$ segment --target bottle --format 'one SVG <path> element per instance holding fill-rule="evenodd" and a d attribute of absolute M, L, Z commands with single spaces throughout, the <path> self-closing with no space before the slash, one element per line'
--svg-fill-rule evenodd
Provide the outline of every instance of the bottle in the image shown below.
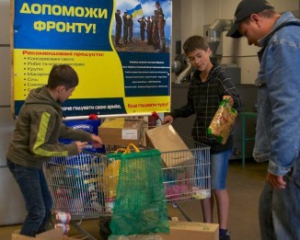
<path fill-rule="evenodd" d="M 107 197 L 109 198 L 105 198 L 105 211 L 108 213 L 112 213 L 113 211 L 114 204 L 115 198 L 111 198 Z"/>
<path fill-rule="evenodd" d="M 68 224 L 70 222 L 71 218 L 71 217 L 70 213 L 60 211 L 56 211 L 58 212 L 55 212 L 55 217 L 57 222 L 59 223 Z"/>

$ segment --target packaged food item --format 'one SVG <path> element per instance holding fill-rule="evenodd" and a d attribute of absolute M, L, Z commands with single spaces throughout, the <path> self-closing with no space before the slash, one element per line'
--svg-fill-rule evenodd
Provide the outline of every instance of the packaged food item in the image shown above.
<path fill-rule="evenodd" d="M 55 212 L 55 217 L 57 222 L 65 224 L 68 224 L 70 222 L 71 218 L 71 214 L 67 212 L 66 212 L 59 211 Z"/>
<path fill-rule="evenodd" d="M 120 160 L 115 160 L 111 162 L 104 171 L 103 180 L 103 186 L 105 193 L 107 197 L 112 198 L 116 197 L 116 194 L 119 176 Z"/>
<path fill-rule="evenodd" d="M 218 142 L 222 144 L 226 143 L 229 136 L 234 125 L 237 115 L 238 115 L 237 110 L 231 107 L 228 99 L 222 101 L 221 102 L 218 109 L 213 118 L 208 129 L 208 134 L 211 135 L 215 136 Z"/>
<path fill-rule="evenodd" d="M 115 202 L 115 198 L 105 198 L 105 208 L 106 212 L 110 212 L 111 213 L 113 212 L 114 202 Z"/>

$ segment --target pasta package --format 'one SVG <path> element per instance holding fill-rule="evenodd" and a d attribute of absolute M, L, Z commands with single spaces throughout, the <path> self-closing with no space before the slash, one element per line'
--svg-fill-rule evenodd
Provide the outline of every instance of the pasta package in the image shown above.
<path fill-rule="evenodd" d="M 211 135 L 215 136 L 218 142 L 222 144 L 226 144 L 228 138 L 234 125 L 237 115 L 238 115 L 237 110 L 231 107 L 229 102 L 226 98 L 226 100 L 221 101 L 219 107 L 212 120 L 208 129 L 208 134 Z"/>

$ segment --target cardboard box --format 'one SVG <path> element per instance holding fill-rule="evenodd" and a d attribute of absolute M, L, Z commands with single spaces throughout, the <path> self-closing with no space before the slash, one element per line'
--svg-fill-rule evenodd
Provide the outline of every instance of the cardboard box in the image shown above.
<path fill-rule="evenodd" d="M 217 224 L 213 224 L 197 222 L 185 222 L 181 221 L 177 222 L 175 221 L 171 221 L 170 224 L 170 233 L 168 234 L 158 234 L 165 240 L 194 240 L 198 239 L 205 240 L 219 240 L 219 225 Z"/>
<path fill-rule="evenodd" d="M 162 157 L 167 167 L 170 167 L 183 164 L 184 162 L 188 162 L 192 163 L 195 161 L 193 155 L 187 146 L 175 130 L 171 124 L 165 124 L 149 130 L 146 133 L 147 139 L 150 143 L 149 145 L 161 151 L 162 153 Z"/>
<path fill-rule="evenodd" d="M 114 236 L 111 240 L 199 240 L 219 240 L 219 224 L 212 224 L 197 222 L 170 221 L 170 234 L 164 234 L 158 233 L 160 234 L 142 235 L 119 236 Z"/>
<path fill-rule="evenodd" d="M 22 235 L 19 234 L 19 230 L 16 231 L 12 233 L 12 240 L 82 240 L 87 238 L 82 236 L 74 237 L 69 237 L 63 234 L 63 229 L 61 228 L 55 228 L 40 234 L 36 235 L 36 237 L 29 237 Z"/>
<path fill-rule="evenodd" d="M 62 240 L 67 238 L 64 238 L 63 231 L 61 228 L 56 228 L 37 235 L 36 237 L 29 237 L 22 235 L 19 234 L 19 230 L 12 233 L 12 240 L 34 240 L 32 239 L 39 240 Z"/>
<path fill-rule="evenodd" d="M 98 134 L 102 140 L 105 145 L 109 145 L 126 146 L 131 143 L 138 145 L 143 141 L 144 135 L 144 120 L 140 119 L 122 118 L 108 118 L 98 127 Z"/>

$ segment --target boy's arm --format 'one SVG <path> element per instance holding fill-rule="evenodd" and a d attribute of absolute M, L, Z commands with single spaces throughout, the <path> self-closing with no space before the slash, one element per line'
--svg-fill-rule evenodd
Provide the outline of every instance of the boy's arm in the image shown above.
<path fill-rule="evenodd" d="M 75 129 L 65 126 L 67 125 L 61 124 L 60 134 L 59 138 L 63 138 L 70 139 L 77 141 L 82 141 L 91 142 L 92 145 L 96 148 L 102 147 L 103 144 L 102 141 L 99 136 L 87 132 L 83 130 Z"/>
<path fill-rule="evenodd" d="M 222 87 L 223 88 L 222 91 L 223 92 L 222 94 L 223 96 L 228 95 L 232 97 L 233 101 L 233 107 L 238 110 L 238 112 L 242 111 L 244 107 L 244 103 L 236 90 L 236 88 L 233 83 L 232 84 L 231 78 L 227 77 L 223 82 Z"/>
<path fill-rule="evenodd" d="M 173 110 L 169 115 L 170 115 L 175 119 L 179 117 L 186 118 L 190 116 L 195 113 L 193 99 L 192 88 L 194 87 L 190 86 L 187 97 L 187 104 L 179 108 Z"/>
<path fill-rule="evenodd" d="M 76 142 L 69 144 L 60 144 L 58 141 L 58 132 L 56 133 L 55 130 L 57 122 L 56 119 L 56 115 L 47 112 L 35 113 L 31 116 L 30 133 L 30 140 L 29 144 L 30 149 L 34 155 L 48 157 L 62 156 L 75 155 L 79 153 L 78 146 L 77 148 Z M 54 134 L 57 134 L 56 138 L 55 140 Z"/>

